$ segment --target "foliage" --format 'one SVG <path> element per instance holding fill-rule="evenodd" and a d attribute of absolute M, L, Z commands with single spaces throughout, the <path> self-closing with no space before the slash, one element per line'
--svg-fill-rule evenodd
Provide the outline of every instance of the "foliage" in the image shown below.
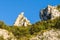
<path fill-rule="evenodd" d="M 4 40 L 3 36 L 0 36 L 0 40 Z"/>
<path fill-rule="evenodd" d="M 57 8 L 60 12 L 60 5 L 58 5 Z"/>
<path fill-rule="evenodd" d="M 7 26 L 4 22 L 0 21 L 0 27 L 1 29 L 5 29 L 13 33 L 15 37 L 19 40 L 23 40 L 23 39 L 27 40 L 33 35 L 39 34 L 37 33 L 40 32 L 42 33 L 48 29 L 48 30 L 52 28 L 60 29 L 60 17 L 58 18 L 57 18 L 53 20 L 42 21 L 36 22 L 37 23 L 30 25 L 32 26 L 23 27 L 25 26 L 20 27 L 14 26 Z"/>

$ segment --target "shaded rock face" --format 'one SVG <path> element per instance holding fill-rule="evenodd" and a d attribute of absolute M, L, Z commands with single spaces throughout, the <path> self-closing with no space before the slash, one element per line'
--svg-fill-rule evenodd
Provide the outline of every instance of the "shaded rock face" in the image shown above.
<path fill-rule="evenodd" d="M 11 33 L 4 29 L 0 29 L 0 37 L 3 37 L 4 40 L 17 40 L 12 33 Z"/>
<path fill-rule="evenodd" d="M 55 7 L 53 6 L 48 5 L 48 7 L 42 10 L 41 9 L 40 16 L 41 20 L 46 20 L 51 19 L 55 19 L 55 18 L 60 16 L 60 12 L 58 11 L 56 5 Z"/>
<path fill-rule="evenodd" d="M 32 40 L 60 40 L 60 30 L 56 30 L 52 29 L 53 30 L 50 30 L 41 34 L 36 36 L 36 37 L 29 39 Z"/>
<path fill-rule="evenodd" d="M 19 15 L 18 16 L 14 24 L 14 26 L 24 26 L 31 25 L 30 21 L 25 17 L 24 16 L 24 12 L 23 12 Z"/>

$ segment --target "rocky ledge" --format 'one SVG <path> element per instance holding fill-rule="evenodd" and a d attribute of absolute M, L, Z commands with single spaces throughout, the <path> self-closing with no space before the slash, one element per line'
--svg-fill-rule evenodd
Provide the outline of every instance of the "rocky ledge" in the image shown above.
<path fill-rule="evenodd" d="M 36 37 L 29 39 L 32 40 L 60 40 L 60 30 L 56 30 L 52 29 L 52 30 L 47 31 L 41 34 L 36 36 Z"/>
<path fill-rule="evenodd" d="M 7 31 L 8 30 L 2 29 L 0 29 L 0 37 L 4 39 L 5 40 L 17 40 L 12 33 Z M 0 40 L 1 40 L 1 39 L 0 38 Z"/>

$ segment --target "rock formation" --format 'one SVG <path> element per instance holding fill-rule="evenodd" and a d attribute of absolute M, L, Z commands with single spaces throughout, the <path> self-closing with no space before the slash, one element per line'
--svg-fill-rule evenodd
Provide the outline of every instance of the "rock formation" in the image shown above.
<path fill-rule="evenodd" d="M 60 30 L 56 29 L 58 30 L 51 29 L 51 30 L 45 32 L 36 36 L 36 37 L 29 39 L 32 40 L 60 40 Z"/>
<path fill-rule="evenodd" d="M 1 37 L 5 40 L 17 40 L 12 33 L 7 31 L 8 30 L 2 29 L 0 29 L 0 37 Z M 0 40 L 1 40 L 1 39 L 0 38 Z"/>
<path fill-rule="evenodd" d="M 24 26 L 31 25 L 30 21 L 25 17 L 24 16 L 24 12 L 23 12 L 19 15 L 18 16 L 18 17 L 15 22 L 14 26 Z"/>
<path fill-rule="evenodd" d="M 48 5 L 48 7 L 42 10 L 41 9 L 40 16 L 41 20 L 44 20 L 53 19 L 60 16 L 60 12 L 57 10 L 57 6 L 52 6 Z"/>

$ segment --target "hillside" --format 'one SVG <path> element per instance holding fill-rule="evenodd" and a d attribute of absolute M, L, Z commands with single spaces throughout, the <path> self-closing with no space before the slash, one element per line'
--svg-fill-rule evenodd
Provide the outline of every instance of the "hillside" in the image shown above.
<path fill-rule="evenodd" d="M 50 20 L 38 22 L 32 25 L 25 27 L 21 27 L 13 26 L 9 26 L 5 25 L 1 20 L 0 23 L 0 29 L 4 29 L 10 32 L 12 32 L 12 33 L 17 39 L 18 40 L 29 40 L 31 38 L 36 37 L 36 36 L 41 34 L 48 33 L 50 32 L 47 30 L 55 29 L 51 31 L 53 32 L 54 36 L 55 34 L 54 30 L 56 30 L 60 29 L 60 18 L 57 18 L 53 20 Z M 60 34 L 60 31 L 58 31 L 59 32 Z M 44 35 L 42 35 L 42 36 L 43 36 Z"/>
<path fill-rule="evenodd" d="M 57 30 L 53 29 L 50 29 L 52 30 L 49 30 L 41 34 L 39 34 L 35 37 L 34 37 L 29 40 L 60 40 L 60 30 L 55 29 Z"/>
<path fill-rule="evenodd" d="M 12 34 L 12 38 L 13 38 L 13 40 L 52 40 L 53 39 L 53 40 L 60 40 L 60 17 L 58 17 L 52 20 L 47 20 L 47 21 L 45 21 L 43 20 L 43 21 L 39 21 L 31 25 L 29 25 L 25 27 L 25 26 L 18 27 L 18 26 L 10 26 L 5 24 L 3 21 L 0 21 L 0 28 L 1 30 L 0 30 L 0 35 L 1 35 L 0 40 L 4 40 L 4 35 L 6 35 L 5 38 L 7 35 L 9 36 L 8 38 L 6 38 L 6 40 L 12 40 L 10 37 L 11 37 L 11 34 Z M 60 7 L 60 6 L 57 6 L 58 11 L 60 9 L 59 7 Z M 1 34 L 3 32 L 4 34 Z M 3 30 L 5 30 L 4 32 Z M 9 37 L 10 39 L 8 39 Z M 16 39 L 14 39 L 15 37 Z M 6 33 L 6 34 L 5 33 Z"/>

